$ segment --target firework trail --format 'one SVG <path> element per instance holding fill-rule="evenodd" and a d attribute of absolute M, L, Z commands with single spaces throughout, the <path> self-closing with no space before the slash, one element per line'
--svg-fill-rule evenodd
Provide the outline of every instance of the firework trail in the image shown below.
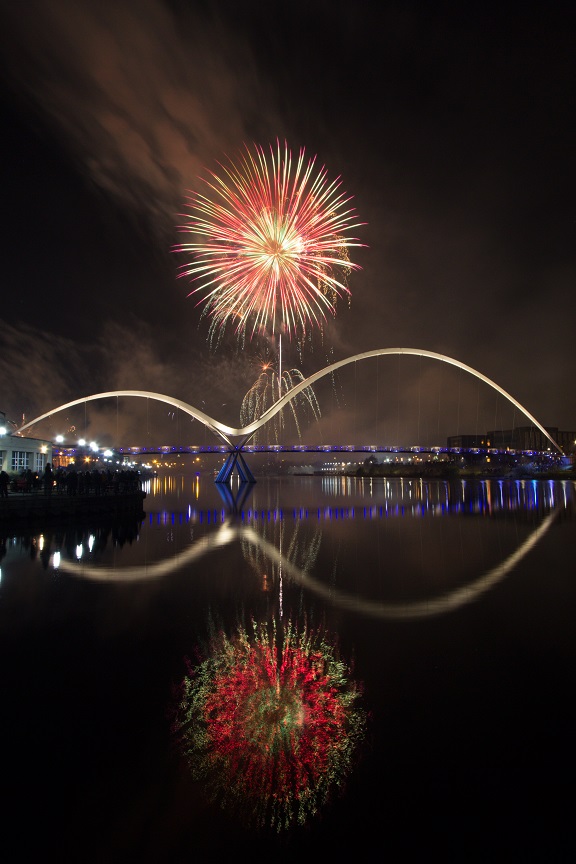
<path fill-rule="evenodd" d="M 257 379 L 245 395 L 241 404 L 240 425 L 244 426 L 261 417 L 263 413 L 297 384 L 305 380 L 301 371 L 295 368 L 283 371 L 279 377 L 272 363 L 265 363 Z M 301 432 L 299 414 L 305 412 L 318 422 L 321 416 L 320 407 L 312 387 L 308 387 L 289 402 L 289 408 L 300 440 Z M 254 443 L 280 444 L 280 432 L 285 428 L 285 414 L 288 409 L 283 409 L 265 426 L 255 432 L 253 438 Z"/>
<path fill-rule="evenodd" d="M 313 568 L 319 552 L 322 536 L 322 529 L 317 525 L 312 535 L 300 536 L 301 523 L 296 522 L 290 535 L 286 530 L 284 521 L 280 519 L 271 522 L 261 521 L 257 529 L 263 540 L 277 547 L 282 558 L 295 567 L 303 574 L 309 575 Z M 277 607 L 279 618 L 283 618 L 283 561 L 276 562 L 269 557 L 259 544 L 255 543 L 250 537 L 243 536 L 241 540 L 242 555 L 258 578 L 260 578 L 263 591 L 272 595 L 272 591 L 277 592 Z"/>
<path fill-rule="evenodd" d="M 367 714 L 357 703 L 362 692 L 325 634 L 289 623 L 280 631 L 275 624 L 253 622 L 250 629 L 241 625 L 231 638 L 223 631 L 213 633 L 208 657 L 184 676 L 172 730 L 195 778 L 202 781 L 210 798 L 258 828 L 280 832 L 305 823 L 327 801 L 334 790 L 341 789 L 354 764 L 357 748 L 364 736 Z"/>
<path fill-rule="evenodd" d="M 204 303 L 203 314 L 211 319 L 209 339 L 218 343 L 228 324 L 232 324 L 239 341 L 243 343 L 247 332 L 250 339 L 257 333 L 286 331 L 290 337 L 303 338 L 312 324 L 321 327 L 328 314 L 335 314 L 337 298 L 351 295 L 346 280 L 352 270 L 361 269 L 349 259 L 349 248 L 364 245 L 347 233 L 359 226 L 349 198 L 341 190 L 340 178 L 330 181 L 325 168 L 316 168 L 316 157 L 306 159 L 304 147 L 294 161 L 286 143 L 283 151 L 278 140 L 275 149 L 271 144 L 269 156 L 261 146 L 245 147 L 236 163 L 220 164 L 222 176 L 210 171 L 205 179 L 208 194 L 192 193 L 188 200 L 187 224 L 179 226 L 178 230 L 192 234 L 193 238 L 174 247 L 174 251 L 193 255 L 192 262 L 180 265 L 178 277 L 189 277 L 198 284 L 188 296 L 201 295 L 198 304 Z"/>

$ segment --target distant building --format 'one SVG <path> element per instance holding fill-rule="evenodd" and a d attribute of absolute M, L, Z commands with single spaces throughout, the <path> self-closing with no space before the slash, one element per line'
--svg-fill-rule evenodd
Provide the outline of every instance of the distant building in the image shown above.
<path fill-rule="evenodd" d="M 566 455 L 574 455 L 576 452 L 576 431 L 559 430 L 556 435 L 552 435 Z"/>
<path fill-rule="evenodd" d="M 488 446 L 499 449 L 507 448 L 525 451 L 546 451 L 552 447 L 550 440 L 536 426 L 521 426 L 506 430 L 495 430 L 487 432 Z M 545 427 L 549 435 L 559 446 L 565 454 L 573 453 L 575 448 L 576 432 L 560 430 L 556 427 Z"/>
<path fill-rule="evenodd" d="M 465 434 L 463 435 L 448 436 L 447 441 L 447 445 L 448 449 L 455 448 L 469 449 L 474 448 L 485 448 L 492 445 L 487 444 L 487 435 L 475 435 Z"/>
<path fill-rule="evenodd" d="M 519 426 L 511 429 L 491 430 L 484 435 L 477 435 L 465 434 L 449 436 L 447 440 L 447 448 L 471 449 L 476 448 L 492 448 L 500 450 L 512 449 L 510 450 L 545 452 L 553 449 L 551 442 L 538 427 L 530 425 L 528 426 Z M 576 450 L 576 432 L 560 430 L 556 427 L 545 427 L 548 433 L 566 455 L 573 455 Z"/>

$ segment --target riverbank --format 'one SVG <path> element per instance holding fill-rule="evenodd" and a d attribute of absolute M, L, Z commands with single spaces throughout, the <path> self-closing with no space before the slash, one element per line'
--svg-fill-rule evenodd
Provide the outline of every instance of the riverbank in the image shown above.
<path fill-rule="evenodd" d="M 508 472 L 504 471 L 488 471 L 475 468 L 462 468 L 447 466 L 431 468 L 404 464 L 405 465 L 386 465 L 362 466 L 355 470 L 335 472 L 316 471 L 312 473 L 308 472 L 294 472 L 292 476 L 351 477 L 411 479 L 436 480 L 462 480 L 466 479 L 485 480 L 565 480 L 576 481 L 576 468 L 570 467 L 565 469 L 536 471 L 520 468 Z"/>
<path fill-rule="evenodd" d="M 540 468 L 527 465 L 520 465 L 508 468 L 474 465 L 460 466 L 454 463 L 392 464 L 391 463 L 363 465 L 353 472 L 353 476 L 378 477 L 394 477 L 453 480 L 458 479 L 537 480 L 576 480 L 576 469 L 574 465 L 563 467 Z"/>

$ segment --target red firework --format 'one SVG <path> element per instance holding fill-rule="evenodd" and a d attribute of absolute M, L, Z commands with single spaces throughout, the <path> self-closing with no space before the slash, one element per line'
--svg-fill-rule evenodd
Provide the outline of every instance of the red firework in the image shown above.
<path fill-rule="evenodd" d="M 286 143 L 283 152 L 278 141 L 267 157 L 263 148 L 246 146 L 237 163 L 221 164 L 222 176 L 210 171 L 205 179 L 208 194 L 194 193 L 188 199 L 188 223 L 178 228 L 195 236 L 192 241 L 175 245 L 174 251 L 193 254 L 193 262 L 180 265 L 179 277 L 190 277 L 199 283 L 188 295 L 202 294 L 198 303 L 204 303 L 204 311 L 211 319 L 211 332 L 221 335 L 229 322 L 233 322 L 236 335 L 243 337 L 250 324 L 249 334 L 267 330 L 275 333 L 282 327 L 290 334 L 302 335 L 310 324 L 322 325 L 328 313 L 335 314 L 337 297 L 351 294 L 345 280 L 351 271 L 360 268 L 349 260 L 349 248 L 363 245 L 347 233 L 363 223 L 355 223 L 355 211 L 348 205 L 351 199 L 342 192 L 340 178 L 329 181 L 325 167 L 316 170 L 316 157 L 306 160 L 304 147 L 294 162 Z"/>

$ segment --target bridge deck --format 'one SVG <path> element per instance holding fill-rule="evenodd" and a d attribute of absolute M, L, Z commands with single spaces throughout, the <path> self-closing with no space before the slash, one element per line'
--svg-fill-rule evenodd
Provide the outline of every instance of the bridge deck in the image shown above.
<path fill-rule="evenodd" d="M 409 447 L 401 446 L 305 444 L 286 445 L 276 444 L 266 445 L 246 444 L 241 449 L 243 453 L 360 453 L 364 454 L 377 453 L 383 454 L 484 455 L 502 455 L 547 456 L 551 455 L 550 451 L 524 450 L 509 448 L 476 448 L 430 446 L 415 446 Z M 223 443 L 210 446 L 195 445 L 183 446 L 170 446 L 118 448 L 118 452 L 125 455 L 147 455 L 190 454 L 194 455 L 215 453 L 226 454 L 231 452 L 231 448 Z M 72 448 L 62 448 L 62 452 L 72 452 Z"/>

